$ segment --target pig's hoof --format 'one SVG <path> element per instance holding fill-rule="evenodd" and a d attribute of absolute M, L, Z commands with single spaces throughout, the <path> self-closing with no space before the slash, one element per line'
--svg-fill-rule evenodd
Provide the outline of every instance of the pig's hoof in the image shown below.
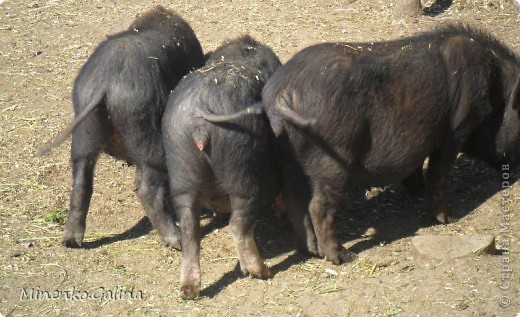
<path fill-rule="evenodd" d="M 454 223 L 458 221 L 459 219 L 459 218 L 451 216 L 451 215 L 444 213 L 440 213 L 435 216 L 435 218 L 436 220 L 441 223 L 444 224 Z"/>
<path fill-rule="evenodd" d="M 317 247 L 316 249 L 312 249 L 305 247 L 298 247 L 297 249 L 298 253 L 304 256 L 319 257 L 320 257 L 320 255 L 318 251 L 317 252 Z"/>
<path fill-rule="evenodd" d="M 356 254 L 350 251 L 349 251 L 343 247 L 339 247 L 341 248 L 334 254 L 330 256 L 325 255 L 325 259 L 331 262 L 336 265 L 339 265 L 344 263 L 348 263 L 353 261 L 357 258 Z"/>
<path fill-rule="evenodd" d="M 181 287 L 181 297 L 184 299 L 189 300 L 194 299 L 200 296 L 200 286 L 192 285 L 184 285 L 182 286 Z"/>
<path fill-rule="evenodd" d="M 83 242 L 72 239 L 69 239 L 65 240 L 65 238 L 62 242 L 62 245 L 69 248 L 78 248 L 82 247 L 82 243 Z"/>
<path fill-rule="evenodd" d="M 316 239 L 314 238 L 313 240 L 307 239 L 309 240 L 304 242 L 300 240 L 296 242 L 298 243 L 296 247 L 299 254 L 306 255 L 315 256 L 319 257 L 319 253 Z"/>
<path fill-rule="evenodd" d="M 459 218 L 452 216 L 451 213 L 444 211 L 443 211 L 435 214 L 435 219 L 439 222 L 443 224 L 453 223 L 458 221 L 459 219 Z"/>
<path fill-rule="evenodd" d="M 263 279 L 267 279 L 271 277 L 272 277 L 272 275 L 270 271 L 266 265 L 262 263 L 261 267 L 257 268 L 244 268 L 242 269 L 242 273 L 246 275 L 248 274 L 256 278 Z"/>
<path fill-rule="evenodd" d="M 314 241 L 308 241 L 307 244 L 307 252 L 312 256 L 318 256 L 319 254 L 318 247 L 316 239 L 312 240 Z"/>
<path fill-rule="evenodd" d="M 159 228 L 158 228 L 157 232 L 161 240 L 166 246 L 175 248 L 175 249 L 180 251 L 181 249 L 181 240 L 180 235 L 181 237 L 180 229 L 175 225 L 172 226 Z"/>
<path fill-rule="evenodd" d="M 435 215 L 435 219 L 440 223 L 444 224 L 448 223 L 448 216 L 444 213 L 440 212 L 442 213 L 439 213 Z"/>
<path fill-rule="evenodd" d="M 64 235 L 62 240 L 62 244 L 67 247 L 72 248 L 78 248 L 82 246 L 83 242 L 83 234 L 74 234 L 69 231 L 70 230 L 64 230 Z"/>
<path fill-rule="evenodd" d="M 437 202 L 433 209 L 433 214 L 435 218 L 439 223 L 446 224 L 456 222 L 458 221 L 458 218 L 452 216 L 452 214 L 450 209 L 446 203 L 442 202 Z"/>
<path fill-rule="evenodd" d="M 181 245 L 180 238 L 177 236 L 169 236 L 167 237 L 161 237 L 162 240 L 165 245 L 169 247 L 172 247 L 177 250 L 181 251 Z"/>

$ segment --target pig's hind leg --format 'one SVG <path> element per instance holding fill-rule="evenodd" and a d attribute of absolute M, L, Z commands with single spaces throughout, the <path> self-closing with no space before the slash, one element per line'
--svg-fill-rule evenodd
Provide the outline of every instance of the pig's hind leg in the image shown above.
<path fill-rule="evenodd" d="M 181 227 L 181 234 L 182 254 L 183 258 L 180 271 L 180 285 L 182 298 L 187 299 L 192 299 L 200 296 L 201 284 L 200 249 L 201 239 L 200 225 L 199 222 L 200 208 L 196 194 L 193 193 L 174 195 L 175 204 Z"/>
<path fill-rule="evenodd" d="M 449 143 L 441 147 L 430 155 L 428 169 L 426 173 L 426 186 L 428 193 L 429 202 L 435 219 L 444 224 L 458 221 L 456 217 L 453 217 L 446 201 L 446 196 L 445 194 L 447 182 L 451 168 L 456 160 L 458 147 Z"/>
<path fill-rule="evenodd" d="M 146 211 L 148 217 L 163 242 L 167 245 L 175 248 L 181 250 L 180 237 L 180 230 L 176 225 L 173 204 L 170 194 L 168 182 L 168 176 L 165 172 L 151 166 L 144 162 L 137 167 L 136 176 L 136 193 Z"/>
<path fill-rule="evenodd" d="M 319 255 L 318 250 L 317 241 L 312 222 L 308 209 L 310 200 L 312 195 L 311 191 L 310 182 L 296 159 L 294 153 L 285 139 L 280 141 L 279 150 L 283 154 L 282 165 L 282 194 L 283 200 L 286 206 L 286 211 L 296 236 L 295 240 L 297 249 L 301 254 L 309 254 L 315 256 Z"/>
<path fill-rule="evenodd" d="M 70 206 L 66 223 L 64 227 L 63 244 L 68 247 L 75 247 L 82 246 L 86 227 L 86 220 L 93 190 L 93 179 L 95 167 L 98 158 L 111 133 L 110 126 L 108 120 L 99 108 L 90 114 L 84 121 L 77 126 L 73 133 L 72 138 L 71 155 L 73 178 L 73 183 L 70 201 Z"/>
<path fill-rule="evenodd" d="M 136 106 L 140 102 L 132 101 L 127 101 L 125 111 L 112 111 L 112 119 L 114 126 L 118 127 L 127 153 L 137 166 L 136 175 L 136 185 L 135 192 L 146 212 L 147 216 L 163 242 L 169 246 L 180 249 L 180 231 L 175 222 L 175 213 L 169 187 L 165 153 L 162 139 L 162 135 L 152 123 L 155 119 L 149 114 L 150 109 Z M 130 109 L 134 109 L 130 116 Z"/>
<path fill-rule="evenodd" d="M 341 192 L 338 192 L 335 187 L 319 181 L 313 181 L 313 195 L 309 206 L 309 210 L 312 220 L 318 241 L 319 254 L 327 260 L 337 265 L 343 263 L 347 263 L 355 260 L 356 256 L 353 252 L 347 250 L 339 243 L 334 222 L 336 213 L 342 204 L 342 197 Z"/>
<path fill-rule="evenodd" d="M 231 196 L 230 198 L 232 213 L 230 221 L 230 225 L 232 230 L 233 236 L 237 249 L 241 269 L 244 274 L 250 274 L 255 277 L 264 279 L 270 277 L 271 275 L 269 270 L 264 263 L 258 251 L 254 237 L 254 230 L 256 219 L 254 213 L 254 201 L 250 199 L 245 199 L 235 196 Z"/>

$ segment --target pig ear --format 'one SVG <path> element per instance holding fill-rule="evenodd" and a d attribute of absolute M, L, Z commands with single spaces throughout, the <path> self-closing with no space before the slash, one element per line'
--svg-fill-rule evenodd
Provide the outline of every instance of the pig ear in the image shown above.
<path fill-rule="evenodd" d="M 516 80 L 516 81 L 510 96 L 509 104 L 512 108 L 514 110 L 519 111 L 519 116 L 520 114 L 520 74 Z"/>

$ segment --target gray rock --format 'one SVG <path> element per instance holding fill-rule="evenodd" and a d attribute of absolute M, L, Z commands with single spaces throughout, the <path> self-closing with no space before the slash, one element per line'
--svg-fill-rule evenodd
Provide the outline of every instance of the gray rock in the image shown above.
<path fill-rule="evenodd" d="M 444 236 L 421 235 L 412 238 L 412 244 L 417 255 L 423 257 L 443 260 L 467 257 L 483 254 L 493 254 L 496 252 L 495 243 L 495 237 L 492 235 L 478 235 L 452 236 L 448 235 Z"/>

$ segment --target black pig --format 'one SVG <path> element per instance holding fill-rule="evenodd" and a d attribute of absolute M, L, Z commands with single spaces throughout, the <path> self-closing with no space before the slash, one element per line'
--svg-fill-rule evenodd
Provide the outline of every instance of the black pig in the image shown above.
<path fill-rule="evenodd" d="M 220 205 L 222 210 L 231 209 L 230 223 L 237 248 L 242 271 L 259 278 L 267 278 L 270 274 L 258 253 L 253 234 L 255 222 L 255 213 L 271 206 L 279 189 L 275 154 L 273 150 L 273 135 L 266 116 L 254 105 L 260 101 L 262 88 L 269 77 L 282 64 L 271 49 L 248 36 L 244 36 L 222 45 L 209 57 L 206 66 L 186 76 L 171 94 L 162 122 L 171 194 L 180 223 L 183 258 L 180 279 L 182 298 L 193 298 L 199 296 L 201 280 L 200 259 L 200 238 L 199 215 L 202 204 L 214 205 L 216 197 L 225 197 L 230 206 Z"/>
<path fill-rule="evenodd" d="M 334 225 L 334 217 L 349 186 L 382 186 L 403 181 L 418 174 L 425 158 L 429 156 L 429 166 L 425 176 L 425 182 L 430 202 L 436 218 L 443 223 L 449 220 L 448 208 L 445 202 L 445 189 L 448 173 L 459 151 L 463 150 L 497 164 L 504 162 L 517 163 L 520 157 L 520 61 L 518 56 L 490 35 L 464 26 L 452 25 L 405 39 L 376 43 L 324 43 L 307 48 L 297 54 L 272 76 L 264 88 L 262 96 L 265 107 L 283 157 L 284 200 L 293 219 L 300 219 L 296 226 L 301 247 L 326 258 L 336 264 L 351 261 L 355 256 L 342 247 L 337 240 Z M 305 184 L 307 178 L 311 187 L 296 184 Z"/>
<path fill-rule="evenodd" d="M 166 244 L 180 248 L 179 231 L 175 224 L 175 216 L 170 196 L 161 129 L 161 120 L 166 104 L 168 95 L 185 74 L 205 64 L 201 46 L 195 34 L 186 21 L 172 11 L 158 6 L 136 19 L 126 31 L 110 36 L 98 46 L 79 72 L 73 88 L 73 104 L 76 118 L 66 131 L 55 141 L 41 150 L 40 155 L 61 144 L 72 132 L 71 156 L 73 167 L 73 185 L 68 216 L 64 231 L 64 244 L 68 246 L 82 246 L 88 210 L 93 188 L 93 174 L 98 155 L 103 152 L 137 166 L 136 192 L 158 234 Z"/>

